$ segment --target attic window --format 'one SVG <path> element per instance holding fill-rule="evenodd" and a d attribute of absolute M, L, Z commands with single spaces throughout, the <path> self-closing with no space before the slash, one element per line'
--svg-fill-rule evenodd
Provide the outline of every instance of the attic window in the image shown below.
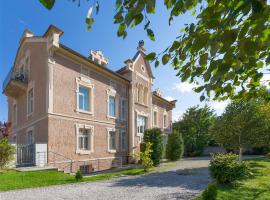
<path fill-rule="evenodd" d="M 141 65 L 141 69 L 144 73 L 145 71 L 145 66 L 143 65 Z"/>

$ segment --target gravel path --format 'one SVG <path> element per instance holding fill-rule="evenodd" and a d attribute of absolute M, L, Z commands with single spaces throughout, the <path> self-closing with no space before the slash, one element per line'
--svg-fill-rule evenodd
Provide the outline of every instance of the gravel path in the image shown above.
<path fill-rule="evenodd" d="M 92 182 L 66 185 L 45 187 L 20 190 L 18 190 L 0 193 L 0 200 L 34 200 L 38 199 L 55 200 L 71 199 L 90 200 L 132 200 L 136 199 L 143 200 L 156 200 L 179 199 L 191 199 L 198 194 L 205 188 L 209 181 L 209 176 L 207 167 L 209 163 L 209 158 L 194 158 L 192 159 L 186 159 L 178 162 L 174 165 L 168 165 L 164 164 L 158 168 L 156 172 L 143 176 L 132 176 L 119 178 L 106 181 Z"/>

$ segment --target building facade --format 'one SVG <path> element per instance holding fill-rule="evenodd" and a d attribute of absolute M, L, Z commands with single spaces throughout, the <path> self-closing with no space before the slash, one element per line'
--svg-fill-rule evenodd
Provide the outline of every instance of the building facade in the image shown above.
<path fill-rule="evenodd" d="M 17 164 L 42 164 L 57 165 L 58 169 L 67 167 L 72 171 L 79 169 L 89 171 L 108 169 L 118 164 L 134 162 L 134 155 L 139 151 L 145 129 L 156 127 L 161 128 L 164 133 L 164 143 L 172 127 L 172 110 L 175 106 L 176 101 L 168 101 L 162 97 L 160 91 L 151 92 L 154 79 L 150 64 L 145 58 L 144 42 L 140 42 L 134 57 L 125 61 L 125 66 L 116 72 L 111 70 L 107 67 L 108 61 L 100 51 L 91 51 L 89 56 L 84 56 L 60 43 L 60 38 L 63 32 L 52 24 L 42 36 L 34 36 L 32 32 L 27 30 L 23 33 L 12 69 L 3 84 L 3 92 L 8 98 L 8 120 L 12 122 L 12 128 L 9 137 L 10 141 L 17 144 Z"/>

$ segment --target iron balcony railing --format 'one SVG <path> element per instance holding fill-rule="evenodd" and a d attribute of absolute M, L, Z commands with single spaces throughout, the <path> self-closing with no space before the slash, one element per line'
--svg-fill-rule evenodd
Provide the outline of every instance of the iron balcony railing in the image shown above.
<path fill-rule="evenodd" d="M 2 92 L 4 93 L 5 90 L 7 86 L 11 79 L 12 80 L 16 80 L 20 81 L 24 83 L 27 83 L 28 81 L 28 71 L 26 70 L 21 71 L 19 70 L 14 72 L 13 69 L 14 68 L 11 68 L 4 80 L 3 84 L 2 85 Z"/>

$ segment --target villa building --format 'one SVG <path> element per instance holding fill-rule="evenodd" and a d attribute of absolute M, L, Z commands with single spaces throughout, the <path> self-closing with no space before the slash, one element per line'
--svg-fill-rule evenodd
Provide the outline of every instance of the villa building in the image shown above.
<path fill-rule="evenodd" d="M 152 92 L 154 77 L 149 63 L 145 58 L 145 51 L 143 41 L 140 42 L 134 57 L 125 61 L 125 66 L 117 71 L 112 71 L 107 67 L 108 61 L 100 51 L 90 51 L 89 56 L 84 56 L 60 43 L 60 38 L 63 33 L 59 28 L 51 25 L 42 36 L 35 36 L 30 30 L 25 30 L 20 41 L 13 67 L 3 83 L 3 92 L 8 98 L 8 119 L 12 124 L 9 140 L 17 145 L 17 165 L 53 165 L 63 169 L 67 167 L 72 171 L 80 169 L 86 172 L 108 169 L 120 164 L 134 162 L 134 155 L 139 151 L 145 129 L 156 127 L 162 129 L 164 136 L 164 144 L 172 128 L 172 110 L 175 106 L 176 101 L 169 101 L 163 98 L 159 90 Z"/>

